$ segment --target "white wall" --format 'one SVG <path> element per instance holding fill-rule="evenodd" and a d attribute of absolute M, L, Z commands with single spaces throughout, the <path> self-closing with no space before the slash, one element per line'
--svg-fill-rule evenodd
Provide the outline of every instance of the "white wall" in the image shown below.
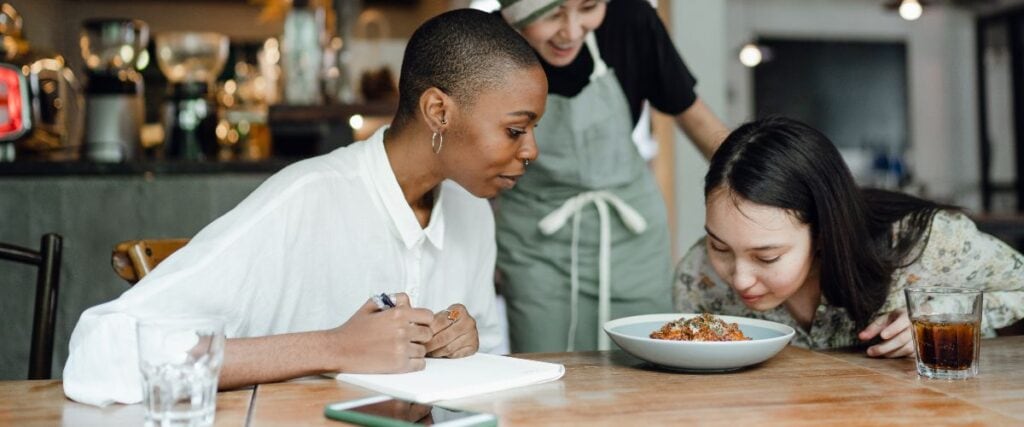
<path fill-rule="evenodd" d="M 743 44 L 760 36 L 784 38 L 880 41 L 901 41 L 907 44 L 910 151 L 907 159 L 912 172 L 925 189 L 925 196 L 974 208 L 980 207 L 979 183 L 980 179 L 976 89 L 974 16 L 968 11 L 946 7 L 929 7 L 918 21 L 906 22 L 874 0 L 729 0 L 727 44 L 733 53 Z M 726 116 L 731 125 L 748 120 L 753 116 L 752 72 L 730 58 L 728 69 L 728 85 L 731 95 Z"/>
<path fill-rule="evenodd" d="M 727 21 L 727 0 L 686 1 L 674 1 L 671 6 L 673 40 L 698 83 L 696 89 L 699 97 L 722 119 L 726 120 L 728 90 L 727 69 L 732 56 L 726 35 L 730 27 Z M 676 137 L 681 142 L 676 151 L 675 184 L 677 211 L 677 233 L 675 237 L 678 256 L 682 256 L 696 240 L 704 235 L 704 223 L 703 178 L 707 170 L 707 162 L 688 139 L 677 128 Z M 735 121 L 726 121 L 731 128 L 735 125 Z"/>
<path fill-rule="evenodd" d="M 698 81 L 697 92 L 731 128 L 753 117 L 752 72 L 739 64 L 736 55 L 741 45 L 760 36 L 812 39 L 877 41 L 901 41 L 907 44 L 910 150 L 907 161 L 915 176 L 924 186 L 925 195 L 934 199 L 953 202 L 974 209 L 980 208 L 974 17 L 970 12 L 946 7 L 930 7 L 917 22 L 906 22 L 875 0 L 690 0 L 672 2 L 672 31 L 675 42 Z M 676 165 L 678 225 L 677 246 L 683 251 L 703 234 L 702 178 L 707 165 L 680 133 L 683 148 L 677 151 Z"/>
<path fill-rule="evenodd" d="M 991 158 L 992 162 L 991 177 L 995 182 L 1011 182 L 1016 178 L 1014 149 L 1015 139 L 1013 100 L 1013 72 L 1009 48 L 1009 27 L 1001 24 L 1000 31 L 990 30 L 989 41 L 984 53 L 987 106 L 987 126 L 992 152 Z"/>

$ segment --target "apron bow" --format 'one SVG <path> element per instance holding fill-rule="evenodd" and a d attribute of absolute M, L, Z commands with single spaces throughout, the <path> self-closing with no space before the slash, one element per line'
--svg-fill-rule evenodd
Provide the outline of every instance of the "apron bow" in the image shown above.
<path fill-rule="evenodd" d="M 642 215 L 613 193 L 601 190 L 584 192 L 568 199 L 561 206 L 544 217 L 537 225 L 544 235 L 551 235 L 564 227 L 569 218 L 573 218 L 573 229 L 571 247 L 571 314 L 568 338 L 567 351 L 573 351 L 578 317 L 577 309 L 579 288 L 578 269 L 578 242 L 582 210 L 590 204 L 594 204 L 598 212 L 600 227 L 599 254 L 598 335 L 598 350 L 607 350 L 610 346 L 609 338 L 600 330 L 610 317 L 610 262 L 611 236 L 609 220 L 609 205 L 614 208 L 616 213 L 627 229 L 636 234 L 644 232 L 648 226 Z"/>

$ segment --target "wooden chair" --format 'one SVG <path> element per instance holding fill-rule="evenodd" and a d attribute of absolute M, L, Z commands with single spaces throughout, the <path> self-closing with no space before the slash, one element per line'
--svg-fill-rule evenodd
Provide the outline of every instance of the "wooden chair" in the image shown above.
<path fill-rule="evenodd" d="M 190 239 L 144 239 L 142 240 L 131 240 L 118 243 L 112 251 L 112 266 L 116 273 L 130 284 L 134 284 L 152 271 L 155 267 L 172 253 L 185 245 Z"/>
<path fill-rule="evenodd" d="M 39 251 L 0 242 L 0 259 L 31 265 L 37 268 L 36 293 L 30 351 L 28 379 L 50 379 L 51 375 L 55 323 L 57 308 L 62 248 L 62 238 L 59 234 L 50 233 L 42 236 Z"/>

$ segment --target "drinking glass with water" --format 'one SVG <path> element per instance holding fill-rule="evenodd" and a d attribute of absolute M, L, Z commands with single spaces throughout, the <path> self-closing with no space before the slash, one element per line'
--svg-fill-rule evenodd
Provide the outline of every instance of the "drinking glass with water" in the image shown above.
<path fill-rule="evenodd" d="M 224 320 L 213 317 L 178 317 L 140 320 L 137 325 L 139 364 L 143 379 L 143 402 L 145 406 L 145 426 L 211 426 L 214 420 L 218 379 L 223 360 L 225 341 Z"/>

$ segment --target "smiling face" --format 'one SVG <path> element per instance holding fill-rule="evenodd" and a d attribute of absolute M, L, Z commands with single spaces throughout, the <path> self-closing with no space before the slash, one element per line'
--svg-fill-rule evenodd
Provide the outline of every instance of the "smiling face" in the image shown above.
<path fill-rule="evenodd" d="M 773 309 L 786 301 L 803 289 L 805 284 L 817 280 L 813 244 L 809 225 L 801 222 L 789 212 L 776 207 L 755 204 L 725 189 L 718 188 L 708 195 L 706 206 L 707 249 L 712 266 L 718 275 L 726 280 L 748 308 L 760 311 Z"/>
<path fill-rule="evenodd" d="M 583 46 L 585 37 L 590 32 L 597 28 L 603 21 L 606 11 L 606 5 L 604 1 L 598 0 L 566 0 L 564 3 L 546 15 L 539 18 L 521 30 L 523 36 L 545 61 L 553 66 L 560 67 L 567 66 L 576 58 Z"/>
<path fill-rule="evenodd" d="M 538 155 L 534 129 L 544 112 L 547 93 L 547 82 L 543 69 L 538 65 L 525 68 L 517 68 L 507 72 L 501 85 L 480 92 L 468 107 L 453 110 L 449 126 L 444 134 L 445 141 L 440 156 L 445 176 L 459 184 L 468 191 L 478 197 L 487 198 L 495 196 L 499 191 L 512 188 L 526 169 L 524 160 L 533 161 Z"/>

